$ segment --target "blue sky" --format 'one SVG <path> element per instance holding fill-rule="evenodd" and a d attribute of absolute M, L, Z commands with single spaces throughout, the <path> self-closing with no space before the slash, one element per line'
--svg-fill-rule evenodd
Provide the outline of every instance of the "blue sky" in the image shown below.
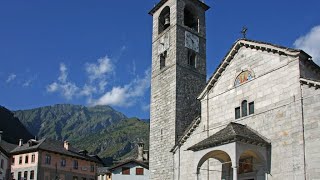
<path fill-rule="evenodd" d="M 151 37 L 152 19 L 148 12 L 158 0 L 140 0 L 136 1 L 128 0 L 105 1 L 97 0 L 58 0 L 54 1 L 44 0 L 33 0 L 29 1 L 17 0 L 2 0 L 0 6 L 0 104 L 12 110 L 27 109 L 48 105 L 66 103 L 87 105 L 108 104 L 130 117 L 149 118 L 150 84 L 151 49 Z M 320 0 L 283 0 L 253 1 L 207 0 L 206 2 L 211 8 L 207 13 L 207 73 L 209 77 L 233 43 L 241 36 L 240 32 L 243 26 L 248 27 L 248 39 L 263 41 L 290 47 L 301 48 L 312 55 L 315 61 L 320 62 L 320 14 L 318 10 L 320 6 Z"/>

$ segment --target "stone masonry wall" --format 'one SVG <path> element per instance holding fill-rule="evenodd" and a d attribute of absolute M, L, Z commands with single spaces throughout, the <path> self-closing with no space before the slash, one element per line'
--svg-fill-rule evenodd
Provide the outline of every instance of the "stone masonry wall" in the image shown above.
<path fill-rule="evenodd" d="M 303 107 L 303 119 L 304 123 L 305 141 L 306 164 L 307 179 L 310 180 L 318 179 L 320 176 L 320 89 L 316 89 L 315 87 L 306 85 L 302 85 Z"/>
<path fill-rule="evenodd" d="M 271 141 L 271 166 L 269 179 L 303 179 L 304 172 L 303 141 L 302 114 L 300 97 L 299 68 L 299 62 L 298 58 L 265 52 L 249 48 L 241 47 L 231 62 L 210 92 L 208 102 L 205 96 L 201 102 L 201 122 L 198 128 L 175 154 L 175 164 L 179 164 L 180 173 L 179 176 L 181 180 L 194 180 L 196 170 L 190 168 L 194 160 L 192 155 L 193 151 L 186 151 L 189 147 L 222 129 L 231 121 L 247 125 Z M 235 120 L 235 108 L 239 106 L 243 100 L 254 101 L 255 105 L 255 114 Z M 236 76 L 243 70 L 251 70 L 254 74 L 254 79 L 237 87 L 233 87 Z"/>
<path fill-rule="evenodd" d="M 173 179 L 173 171 L 174 161 L 173 156 L 170 150 L 175 145 L 177 138 L 190 123 L 196 115 L 197 111 L 199 115 L 200 103 L 196 101 L 196 97 L 200 92 L 205 84 L 205 72 L 206 68 L 205 63 L 205 39 L 203 36 L 200 43 L 200 50 L 199 57 L 197 61 L 197 68 L 193 69 L 187 66 L 187 51 L 184 40 L 185 40 L 184 33 L 187 28 L 183 26 L 183 11 L 185 2 L 194 3 L 192 0 L 168 0 L 162 7 L 153 14 L 153 34 L 152 57 L 151 103 L 150 112 L 150 179 L 155 180 L 166 180 Z M 160 38 L 169 34 L 170 43 L 170 47 L 167 51 L 166 67 L 160 69 L 158 49 Z M 170 7 L 170 26 L 160 34 L 158 32 L 158 18 L 161 12 L 166 6 Z M 205 31 L 204 14 L 199 17 L 200 21 L 200 34 L 205 35 Z M 198 14 L 204 13 L 203 10 Z"/>

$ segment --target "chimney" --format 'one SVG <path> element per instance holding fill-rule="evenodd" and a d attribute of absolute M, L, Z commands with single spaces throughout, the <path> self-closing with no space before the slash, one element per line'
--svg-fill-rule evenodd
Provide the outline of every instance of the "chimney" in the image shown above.
<path fill-rule="evenodd" d="M 141 142 L 139 143 L 138 144 L 138 155 L 137 160 L 139 161 L 143 161 L 143 156 L 144 144 L 145 143 Z"/>
<path fill-rule="evenodd" d="M 69 150 L 70 143 L 68 141 L 64 141 L 64 148 L 67 150 Z"/>
<path fill-rule="evenodd" d="M 145 161 L 149 161 L 149 150 L 144 150 L 143 157 Z"/>
<path fill-rule="evenodd" d="M 3 131 L 0 131 L 0 143 L 2 141 L 2 137 Z"/>
<path fill-rule="evenodd" d="M 19 146 L 23 146 L 23 139 L 19 139 Z"/>

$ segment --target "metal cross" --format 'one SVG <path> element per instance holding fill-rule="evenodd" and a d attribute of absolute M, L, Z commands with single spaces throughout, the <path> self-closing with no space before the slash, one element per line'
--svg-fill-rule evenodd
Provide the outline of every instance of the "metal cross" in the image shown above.
<path fill-rule="evenodd" d="M 246 39 L 246 34 L 248 29 L 247 29 L 244 25 L 241 32 L 243 34 L 243 38 Z"/>

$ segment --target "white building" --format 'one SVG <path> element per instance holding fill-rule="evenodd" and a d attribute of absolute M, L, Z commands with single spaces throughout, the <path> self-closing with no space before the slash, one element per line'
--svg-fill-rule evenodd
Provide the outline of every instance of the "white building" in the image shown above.
<path fill-rule="evenodd" d="M 114 166 L 110 168 L 110 170 L 112 173 L 112 180 L 149 180 L 149 165 L 144 162 L 136 160 L 128 160 Z"/>
<path fill-rule="evenodd" d="M 208 82 L 205 82 L 206 56 L 206 42 L 205 11 L 210 8 L 199 0 L 162 0 L 149 12 L 153 17 L 152 74 L 151 89 L 150 148 L 150 180 L 201 180 L 205 179 L 244 180 L 314 180 L 320 178 L 320 67 L 314 63 L 311 57 L 303 51 L 259 41 L 244 39 L 239 39 L 233 44 Z"/>

